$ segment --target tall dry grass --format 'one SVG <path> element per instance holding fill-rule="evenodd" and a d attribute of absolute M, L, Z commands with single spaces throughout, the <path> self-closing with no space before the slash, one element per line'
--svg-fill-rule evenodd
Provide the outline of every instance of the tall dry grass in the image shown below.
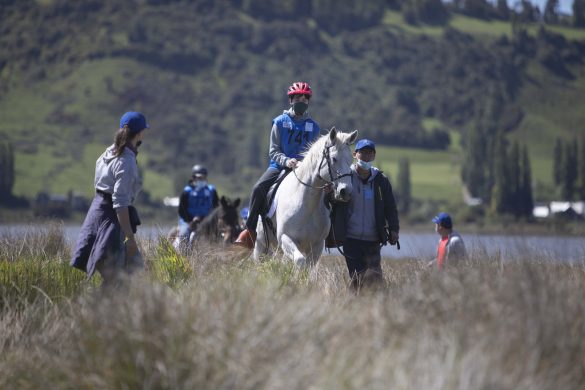
<path fill-rule="evenodd" d="M 355 295 L 350 291 L 344 263 L 340 257 L 325 257 L 318 268 L 310 271 L 300 270 L 278 259 L 256 264 L 239 251 L 200 247 L 185 256 L 176 255 L 163 239 L 141 243 L 149 268 L 145 277 L 132 280 L 126 288 L 105 292 L 88 286 L 57 302 L 40 297 L 22 306 L 8 300 L 0 316 L 0 388 L 102 388 L 255 388 L 285 389 L 298 388 L 486 389 L 581 389 L 585 383 L 585 302 L 581 296 L 585 288 L 585 267 L 548 261 L 507 261 L 479 257 L 446 272 L 438 273 L 418 261 L 384 262 L 385 287 Z"/>
<path fill-rule="evenodd" d="M 57 300 L 70 297 L 88 286 L 96 286 L 99 282 L 99 278 L 93 281 L 87 281 L 85 275 L 71 268 L 68 264 L 71 252 L 64 234 L 62 225 L 58 224 L 48 224 L 50 225 L 32 226 L 26 229 L 12 230 L 3 230 L 0 234 L 0 310 L 7 305 L 15 305 L 24 306 L 38 299 Z"/>

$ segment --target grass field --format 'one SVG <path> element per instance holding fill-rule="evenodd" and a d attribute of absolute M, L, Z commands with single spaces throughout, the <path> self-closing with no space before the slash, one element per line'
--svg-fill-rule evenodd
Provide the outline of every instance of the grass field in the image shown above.
<path fill-rule="evenodd" d="M 396 182 L 398 171 L 398 161 L 402 158 L 407 158 L 410 163 L 410 167 L 412 191 L 412 197 L 439 200 L 447 200 L 452 203 L 458 203 L 462 202 L 460 171 L 460 155 L 455 152 L 447 151 L 428 151 L 417 149 L 390 147 L 377 147 L 377 152 L 375 165 L 379 167 L 390 176 L 392 183 Z"/>
<path fill-rule="evenodd" d="M 125 59 L 106 59 L 86 62 L 57 82 L 39 82 L 29 86 L 23 81 L 0 100 L 0 112 L 2 117 L 0 132 L 8 133 L 13 141 L 21 146 L 15 154 L 16 181 L 13 190 L 14 195 L 32 197 L 40 190 L 58 194 L 66 194 L 69 190 L 89 196 L 93 195 L 93 178 L 96 159 L 113 140 L 116 120 L 112 115 L 116 110 L 108 106 L 103 97 L 108 95 L 105 79 L 109 79 L 112 86 L 118 93 L 124 89 L 125 77 L 138 67 L 142 69 L 149 66 Z M 144 169 L 144 188 L 156 199 L 176 195 L 173 180 L 176 172 L 158 173 L 149 169 Z M 84 128 L 59 127 L 43 120 L 53 114 L 66 121 L 68 116 L 83 118 Z M 142 167 L 148 166 L 149 155 L 147 151 L 141 151 L 138 164 Z M 155 128 L 151 131 L 168 131 Z M 141 109 L 139 103 L 135 109 Z"/>
<path fill-rule="evenodd" d="M 448 26 L 469 34 L 476 36 L 488 38 L 498 38 L 502 36 L 512 37 L 512 33 L 511 22 L 495 20 L 486 21 L 459 14 L 454 14 L 448 22 Z M 398 31 L 410 34 L 423 34 L 431 36 L 439 36 L 443 34 L 444 30 L 444 26 L 420 25 L 413 26 L 408 24 L 404 21 L 401 13 L 396 11 L 386 11 L 383 20 L 384 24 Z M 551 26 L 547 25 L 546 28 L 554 32 L 562 35 L 571 40 L 581 40 L 585 39 L 585 30 L 581 29 L 563 26 Z M 536 35 L 541 24 L 537 23 L 531 24 L 523 24 L 522 27 L 526 29 L 530 35 Z"/>
<path fill-rule="evenodd" d="M 281 389 L 300 388 L 487 389 L 581 389 L 585 379 L 584 346 L 585 306 L 580 294 L 585 287 L 585 265 L 558 263 L 542 254 L 526 253 L 524 258 L 505 260 L 476 253 L 466 262 L 441 273 L 417 259 L 383 263 L 384 283 L 377 289 L 363 289 L 357 296 L 349 288 L 344 261 L 338 257 L 324 257 L 316 269 L 303 271 L 277 258 L 256 264 L 237 250 L 203 247 L 184 255 L 176 254 L 165 241 L 139 242 L 148 264 L 148 271 L 118 291 L 100 291 L 99 278 L 87 283 L 82 273 L 67 266 L 68 253 L 57 228 L 37 229 L 26 237 L 0 236 L 0 387 L 7 389 L 46 388 L 201 388 Z"/>

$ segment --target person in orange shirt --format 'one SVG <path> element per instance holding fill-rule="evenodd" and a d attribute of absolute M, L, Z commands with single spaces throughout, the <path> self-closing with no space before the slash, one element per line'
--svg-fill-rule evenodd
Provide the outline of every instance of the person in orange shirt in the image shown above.
<path fill-rule="evenodd" d="M 467 255 L 464 243 L 460 234 L 453 230 L 453 224 L 450 215 L 444 212 L 441 212 L 431 220 L 435 223 L 435 230 L 440 236 L 440 238 L 437 250 L 437 257 L 428 264 L 430 266 L 436 264 L 439 271 L 448 265 L 453 265 L 465 259 Z"/>

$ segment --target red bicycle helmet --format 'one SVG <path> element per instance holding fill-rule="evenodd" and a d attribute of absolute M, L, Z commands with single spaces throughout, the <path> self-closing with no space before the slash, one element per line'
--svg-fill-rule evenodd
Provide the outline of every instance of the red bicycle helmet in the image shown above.
<path fill-rule="evenodd" d="M 312 95 L 312 90 L 308 83 L 304 82 L 295 82 L 290 86 L 289 86 L 287 95 L 289 96 L 296 95 L 308 95 L 310 98 Z"/>

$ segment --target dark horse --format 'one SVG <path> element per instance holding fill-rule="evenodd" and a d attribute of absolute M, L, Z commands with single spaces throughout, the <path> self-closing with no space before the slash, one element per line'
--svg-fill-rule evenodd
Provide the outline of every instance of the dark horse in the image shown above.
<path fill-rule="evenodd" d="M 195 239 L 207 241 L 213 243 L 232 243 L 238 236 L 240 229 L 238 207 L 240 203 L 240 197 L 233 201 L 226 197 L 222 196 L 220 200 L 220 205 L 211 211 L 212 212 L 201 221 L 198 226 L 195 233 Z"/>

